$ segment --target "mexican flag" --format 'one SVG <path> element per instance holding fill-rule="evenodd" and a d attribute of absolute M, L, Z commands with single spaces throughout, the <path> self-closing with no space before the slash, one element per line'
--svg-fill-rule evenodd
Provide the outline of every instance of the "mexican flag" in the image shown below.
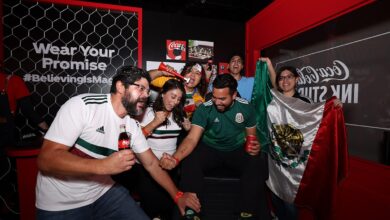
<path fill-rule="evenodd" d="M 257 115 L 257 130 L 262 149 L 268 153 L 269 177 L 266 184 L 272 192 L 285 201 L 295 204 L 299 207 L 309 208 L 318 219 L 329 219 L 336 193 L 337 186 L 347 173 L 348 163 L 348 157 L 345 126 L 342 109 L 333 107 L 333 98 L 324 103 L 309 104 L 299 99 L 285 96 L 272 87 L 269 77 L 266 63 L 259 61 L 257 65 L 252 99 L 252 103 L 256 109 Z"/>

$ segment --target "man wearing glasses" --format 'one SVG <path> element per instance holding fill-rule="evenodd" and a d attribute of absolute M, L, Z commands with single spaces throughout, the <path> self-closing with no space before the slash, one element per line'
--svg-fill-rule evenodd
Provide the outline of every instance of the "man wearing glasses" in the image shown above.
<path fill-rule="evenodd" d="M 68 100 L 60 109 L 46 135 L 38 160 L 39 173 L 37 178 L 36 197 L 37 219 L 149 219 L 130 196 L 126 189 L 113 181 L 111 176 L 131 169 L 135 162 L 135 155 L 156 181 L 168 192 L 178 205 L 183 214 L 186 206 L 199 210 L 200 205 L 195 193 L 184 193 L 178 190 L 166 172 L 159 167 L 159 162 L 148 146 L 145 138 L 138 123 L 128 115 L 135 116 L 142 113 L 149 95 L 149 86 L 150 78 L 147 72 L 135 67 L 127 66 L 120 69 L 113 78 L 110 94 L 82 94 Z M 118 151 L 118 139 L 121 124 L 125 126 L 131 138 L 130 142 L 131 150 L 124 150 Z"/>

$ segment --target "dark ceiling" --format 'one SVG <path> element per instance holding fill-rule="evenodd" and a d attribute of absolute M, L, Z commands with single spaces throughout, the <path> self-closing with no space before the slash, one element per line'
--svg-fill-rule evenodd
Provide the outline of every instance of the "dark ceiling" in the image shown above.
<path fill-rule="evenodd" d="M 255 15 L 266 6 L 272 2 L 272 0 L 88 0 L 94 2 L 105 3 L 118 5 L 133 6 L 142 8 L 146 11 L 152 11 L 183 15 L 226 20 L 240 22 L 245 22 Z"/>

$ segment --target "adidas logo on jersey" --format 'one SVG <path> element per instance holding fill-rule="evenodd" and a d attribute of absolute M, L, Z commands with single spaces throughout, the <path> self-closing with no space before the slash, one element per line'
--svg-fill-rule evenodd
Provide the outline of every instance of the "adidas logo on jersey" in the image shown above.
<path fill-rule="evenodd" d="M 215 118 L 214 123 L 219 123 L 220 122 L 218 118 Z"/>
<path fill-rule="evenodd" d="M 102 127 L 99 127 L 96 131 L 100 133 L 105 134 L 104 130 L 104 126 L 100 126 Z"/>

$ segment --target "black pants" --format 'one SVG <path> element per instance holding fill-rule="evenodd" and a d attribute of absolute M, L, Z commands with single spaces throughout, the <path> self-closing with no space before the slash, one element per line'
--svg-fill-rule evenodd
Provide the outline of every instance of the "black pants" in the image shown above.
<path fill-rule="evenodd" d="M 241 203 L 240 211 L 252 213 L 256 215 L 261 219 L 270 219 L 269 209 L 267 205 L 265 189 L 265 180 L 268 176 L 265 163 L 266 161 L 262 155 L 252 156 L 245 152 L 243 147 L 233 151 L 227 152 L 219 151 L 212 148 L 201 142 L 187 158 L 182 161 L 181 180 L 180 184 L 183 191 L 197 193 L 202 203 L 202 198 L 204 183 L 204 176 L 207 172 L 217 168 L 229 169 L 230 172 L 236 173 L 240 177 L 241 187 L 240 192 L 241 196 L 240 205 Z"/>
<path fill-rule="evenodd" d="M 138 173 L 137 188 L 139 192 L 141 206 L 147 215 L 151 218 L 158 216 L 160 216 L 164 219 L 171 219 L 172 214 L 172 210 L 174 206 L 173 200 L 165 189 L 160 186 L 150 175 L 144 168 L 142 165 L 137 165 L 136 169 L 137 169 Z M 175 176 L 176 170 L 170 171 L 171 178 L 175 181 Z"/>

